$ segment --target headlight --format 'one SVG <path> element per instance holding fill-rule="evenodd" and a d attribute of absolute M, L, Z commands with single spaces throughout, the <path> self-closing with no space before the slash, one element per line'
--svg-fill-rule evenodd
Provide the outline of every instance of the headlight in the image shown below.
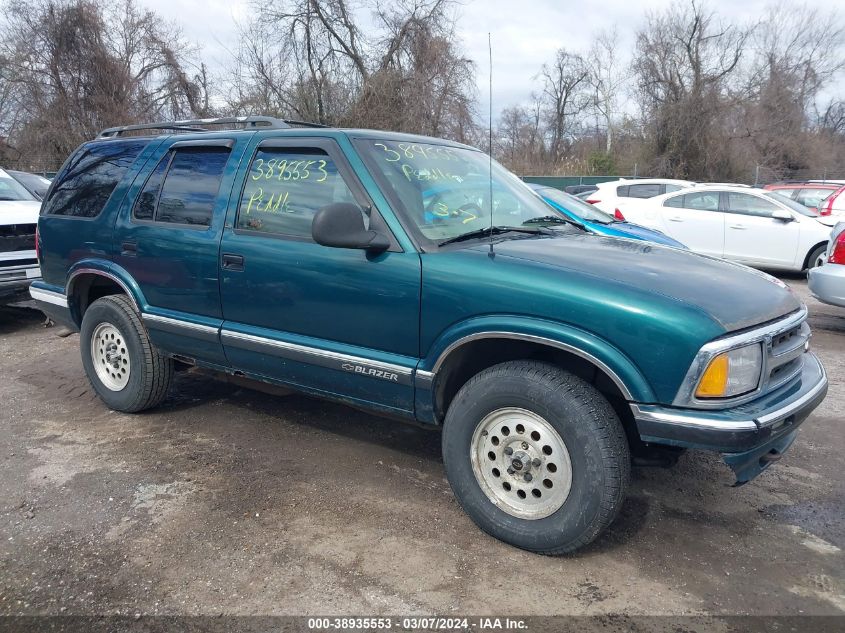
<path fill-rule="evenodd" d="M 708 399 L 713 398 L 727 398 L 741 395 L 756 389 L 759 383 L 762 367 L 762 347 L 760 342 L 718 354 L 712 358 L 698 383 L 695 393 L 696 398 Z"/>

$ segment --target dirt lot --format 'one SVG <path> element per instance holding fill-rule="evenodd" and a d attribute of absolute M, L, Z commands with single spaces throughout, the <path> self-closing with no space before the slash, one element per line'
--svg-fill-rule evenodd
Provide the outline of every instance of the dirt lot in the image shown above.
<path fill-rule="evenodd" d="M 0 313 L 0 614 L 481 614 L 844 614 L 845 602 L 845 312 L 807 298 L 815 334 L 813 344 L 831 376 L 830 396 L 805 424 L 797 443 L 782 461 L 748 486 L 732 489 L 730 471 L 714 456 L 687 452 L 674 469 L 635 469 L 629 497 L 618 520 L 596 544 L 574 557 L 548 558 L 521 552 L 483 535 L 459 509 L 446 483 L 439 454 L 439 435 L 304 397 L 277 398 L 191 373 L 181 374 L 166 404 L 154 412 L 132 416 L 110 412 L 93 396 L 80 365 L 77 335 L 61 339 L 35 312 L 11 308 Z M 806 284 L 795 277 L 786 281 L 807 297 Z"/>

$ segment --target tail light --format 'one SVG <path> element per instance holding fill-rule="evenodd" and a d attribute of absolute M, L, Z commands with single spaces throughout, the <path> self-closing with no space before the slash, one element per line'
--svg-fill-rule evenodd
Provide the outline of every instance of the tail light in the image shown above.
<path fill-rule="evenodd" d="M 837 236 L 831 247 L 828 259 L 828 263 L 835 264 L 845 264 L 845 230 L 843 230 Z"/>
<path fill-rule="evenodd" d="M 820 207 L 819 212 L 820 216 L 828 216 L 832 214 L 833 209 L 833 205 L 835 201 L 845 188 L 843 187 L 838 190 L 830 195 L 825 201 L 824 207 Z"/>
<path fill-rule="evenodd" d="M 598 199 L 590 198 L 586 200 L 587 203 L 592 204 L 596 204 L 600 202 L 602 200 Z"/>
<path fill-rule="evenodd" d="M 623 221 L 622 222 L 626 221 L 624 216 L 618 208 L 616 208 L 614 213 L 614 217 L 619 221 Z"/>

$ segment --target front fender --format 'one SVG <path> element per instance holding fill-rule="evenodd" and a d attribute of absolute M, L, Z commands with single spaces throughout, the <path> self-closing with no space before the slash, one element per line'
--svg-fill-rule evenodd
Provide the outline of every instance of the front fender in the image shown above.
<path fill-rule="evenodd" d="M 656 398 L 649 384 L 631 359 L 607 341 L 593 334 L 565 324 L 513 315 L 489 315 L 467 319 L 455 324 L 443 332 L 433 343 L 418 367 L 418 372 L 430 373 L 434 377 L 449 355 L 466 343 L 483 338 L 507 338 L 531 341 L 565 350 L 588 360 L 607 373 L 628 400 L 638 402 L 654 402 Z"/>

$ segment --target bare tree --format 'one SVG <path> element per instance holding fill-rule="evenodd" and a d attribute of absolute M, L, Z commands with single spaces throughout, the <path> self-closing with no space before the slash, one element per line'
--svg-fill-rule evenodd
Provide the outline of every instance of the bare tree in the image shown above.
<path fill-rule="evenodd" d="M 755 30 L 751 40 L 752 50 L 744 99 L 740 105 L 742 128 L 740 150 L 746 160 L 785 177 L 791 177 L 812 168 L 817 154 L 805 151 L 812 142 L 816 129 L 825 117 L 820 114 L 814 121 L 810 114 L 818 110 L 816 101 L 819 94 L 845 66 L 845 59 L 837 50 L 845 32 L 836 12 L 823 12 L 804 6 L 787 6 L 781 2 L 769 8 Z M 826 112 L 834 115 L 835 108 Z"/>
<path fill-rule="evenodd" d="M 633 69 L 637 82 L 641 109 L 651 128 L 654 146 L 653 172 L 684 178 L 713 179 L 731 173 L 730 156 L 720 125 L 731 106 L 732 81 L 736 76 L 751 29 L 721 23 L 694 0 L 685 6 L 675 5 L 663 12 L 650 14 L 644 27 L 637 33 L 636 48 Z"/>
<path fill-rule="evenodd" d="M 612 153 L 614 129 L 619 111 L 619 97 L 627 79 L 624 66 L 620 62 L 618 54 L 619 34 L 615 24 L 611 29 L 599 32 L 593 39 L 593 44 L 586 58 L 589 75 L 588 79 L 593 92 L 592 104 L 597 114 L 603 122 L 606 137 L 605 151 L 608 155 Z"/>
<path fill-rule="evenodd" d="M 454 32 L 455 17 L 452 0 L 408 0 L 376 6 L 373 17 L 375 27 L 367 32 L 360 26 L 361 14 L 346 0 L 287 0 L 268 7 L 262 2 L 261 16 L 246 26 L 244 42 L 237 54 L 233 105 L 238 109 L 259 103 L 272 112 L 328 124 L 377 127 L 451 137 L 460 140 L 470 140 L 475 134 L 474 109 L 475 96 L 474 63 L 461 55 Z"/>
<path fill-rule="evenodd" d="M 553 63 L 542 66 L 541 73 L 543 88 L 543 102 L 547 119 L 547 130 L 549 137 L 549 151 L 553 160 L 559 160 L 563 157 L 565 140 L 574 132 L 578 117 L 588 108 L 590 97 L 587 89 L 588 85 L 589 71 L 582 57 L 560 48 L 557 52 Z"/>
<path fill-rule="evenodd" d="M 11 93 L 14 115 L 0 111 L 12 146 L 27 147 L 28 168 L 55 168 L 80 141 L 91 137 L 104 127 L 162 117 L 170 118 L 209 113 L 209 83 L 207 70 L 202 63 L 194 63 L 197 51 L 183 39 L 179 30 L 166 24 L 152 12 L 139 9 L 132 0 L 111 0 L 105 3 L 88 0 L 14 0 L 3 7 L 0 25 L 0 55 L 5 61 L 1 81 Z"/>

